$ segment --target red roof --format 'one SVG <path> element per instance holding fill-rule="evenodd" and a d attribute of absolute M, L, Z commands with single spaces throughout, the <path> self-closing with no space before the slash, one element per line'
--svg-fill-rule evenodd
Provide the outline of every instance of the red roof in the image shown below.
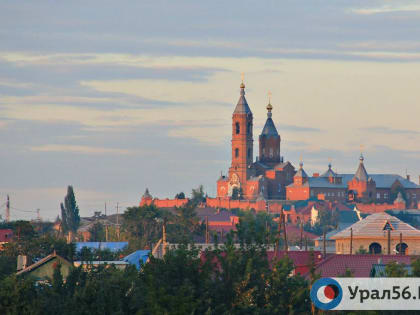
<path fill-rule="evenodd" d="M 381 260 L 383 264 L 387 264 L 393 261 L 410 265 L 412 256 L 388 255 L 355 254 L 357 255 L 341 254 L 336 254 L 328 257 L 316 267 L 316 273 L 320 274 L 323 277 L 336 277 L 342 275 L 349 269 L 352 273 L 354 277 L 369 277 L 373 264 L 378 264 Z"/>
<path fill-rule="evenodd" d="M 8 242 L 12 239 L 13 235 L 13 231 L 10 229 L 0 229 L 0 242 Z"/>
<path fill-rule="evenodd" d="M 311 263 L 311 251 L 287 251 L 287 256 L 292 260 L 295 267 L 304 266 L 309 266 Z M 324 259 L 322 253 L 319 251 L 313 251 L 314 254 L 315 264 L 319 263 Z M 267 251 L 267 257 L 270 261 L 275 257 L 276 253 L 275 251 Z M 286 253 L 285 251 L 277 251 L 277 256 L 279 259 L 285 257 Z"/>

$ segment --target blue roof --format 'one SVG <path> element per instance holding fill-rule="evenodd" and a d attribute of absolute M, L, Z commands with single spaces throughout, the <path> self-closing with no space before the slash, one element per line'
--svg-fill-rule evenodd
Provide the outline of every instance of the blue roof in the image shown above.
<path fill-rule="evenodd" d="M 150 250 L 138 250 L 128 255 L 122 259 L 122 260 L 127 262 L 136 266 L 137 269 L 140 269 L 140 261 L 144 264 L 147 260 L 149 256 Z"/>
<path fill-rule="evenodd" d="M 414 183 L 399 175 L 393 174 L 371 174 L 368 176 L 375 181 L 377 188 L 391 188 L 395 181 L 399 181 L 404 188 L 420 188 L 420 186 Z M 339 184 L 335 183 L 329 183 L 328 178 L 322 177 L 309 177 L 308 182 L 310 187 L 327 188 L 347 188 L 347 183 L 353 179 L 354 174 L 337 174 L 337 177 L 341 177 L 343 181 Z M 289 187 L 293 187 L 295 183 L 291 183 L 293 184 L 288 185 Z"/>
<path fill-rule="evenodd" d="M 102 249 L 100 250 L 108 249 L 113 252 L 116 252 L 123 249 L 128 246 L 128 242 L 76 242 L 76 252 L 80 252 L 83 247 L 86 247 L 90 249 Z"/>

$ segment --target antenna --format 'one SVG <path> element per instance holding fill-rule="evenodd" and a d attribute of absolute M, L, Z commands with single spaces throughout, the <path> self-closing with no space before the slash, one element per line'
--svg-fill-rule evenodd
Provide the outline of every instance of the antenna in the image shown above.
<path fill-rule="evenodd" d="M 107 216 L 107 206 L 106 201 L 104 205 L 105 216 Z"/>

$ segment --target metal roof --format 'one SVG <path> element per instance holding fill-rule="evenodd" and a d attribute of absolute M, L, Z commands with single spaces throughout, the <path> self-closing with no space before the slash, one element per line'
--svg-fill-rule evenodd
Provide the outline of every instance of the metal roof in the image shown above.
<path fill-rule="evenodd" d="M 360 181 L 367 181 L 368 179 L 368 174 L 364 166 L 363 160 L 364 160 L 363 156 L 361 154 L 360 158 L 360 162 L 357 170 L 354 176 L 356 178 Z"/>
<path fill-rule="evenodd" d="M 261 134 L 263 136 L 279 136 L 279 135 L 273 121 L 271 117 L 268 117 L 265 124 Z"/>
<path fill-rule="evenodd" d="M 234 114 L 252 114 L 245 97 L 245 87 L 242 83 L 241 85 L 240 97 L 238 101 L 238 102 L 234 111 Z"/>
<path fill-rule="evenodd" d="M 90 249 L 102 249 L 100 250 L 108 249 L 114 252 L 121 250 L 128 246 L 128 242 L 76 242 L 76 252 L 80 252 L 83 247 L 86 247 Z"/>

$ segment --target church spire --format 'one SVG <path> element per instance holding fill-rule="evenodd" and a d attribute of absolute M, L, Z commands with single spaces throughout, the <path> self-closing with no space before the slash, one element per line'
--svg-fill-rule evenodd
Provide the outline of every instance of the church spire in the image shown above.
<path fill-rule="evenodd" d="M 252 113 L 248 105 L 247 101 L 245 97 L 245 85 L 243 81 L 243 74 L 242 77 L 242 81 L 240 85 L 240 96 L 238 102 L 234 111 L 234 114 L 247 114 Z"/>
<path fill-rule="evenodd" d="M 354 177 L 358 179 L 360 181 L 364 181 L 364 182 L 368 181 L 368 174 L 364 166 L 364 159 L 363 154 L 361 154 L 359 160 L 359 165 Z"/>
<path fill-rule="evenodd" d="M 261 135 L 272 136 L 279 136 L 276 128 L 272 119 L 272 111 L 273 107 L 271 104 L 271 92 L 268 92 L 269 97 L 269 101 L 267 107 L 266 105 L 267 113 L 267 119 L 263 129 Z"/>

